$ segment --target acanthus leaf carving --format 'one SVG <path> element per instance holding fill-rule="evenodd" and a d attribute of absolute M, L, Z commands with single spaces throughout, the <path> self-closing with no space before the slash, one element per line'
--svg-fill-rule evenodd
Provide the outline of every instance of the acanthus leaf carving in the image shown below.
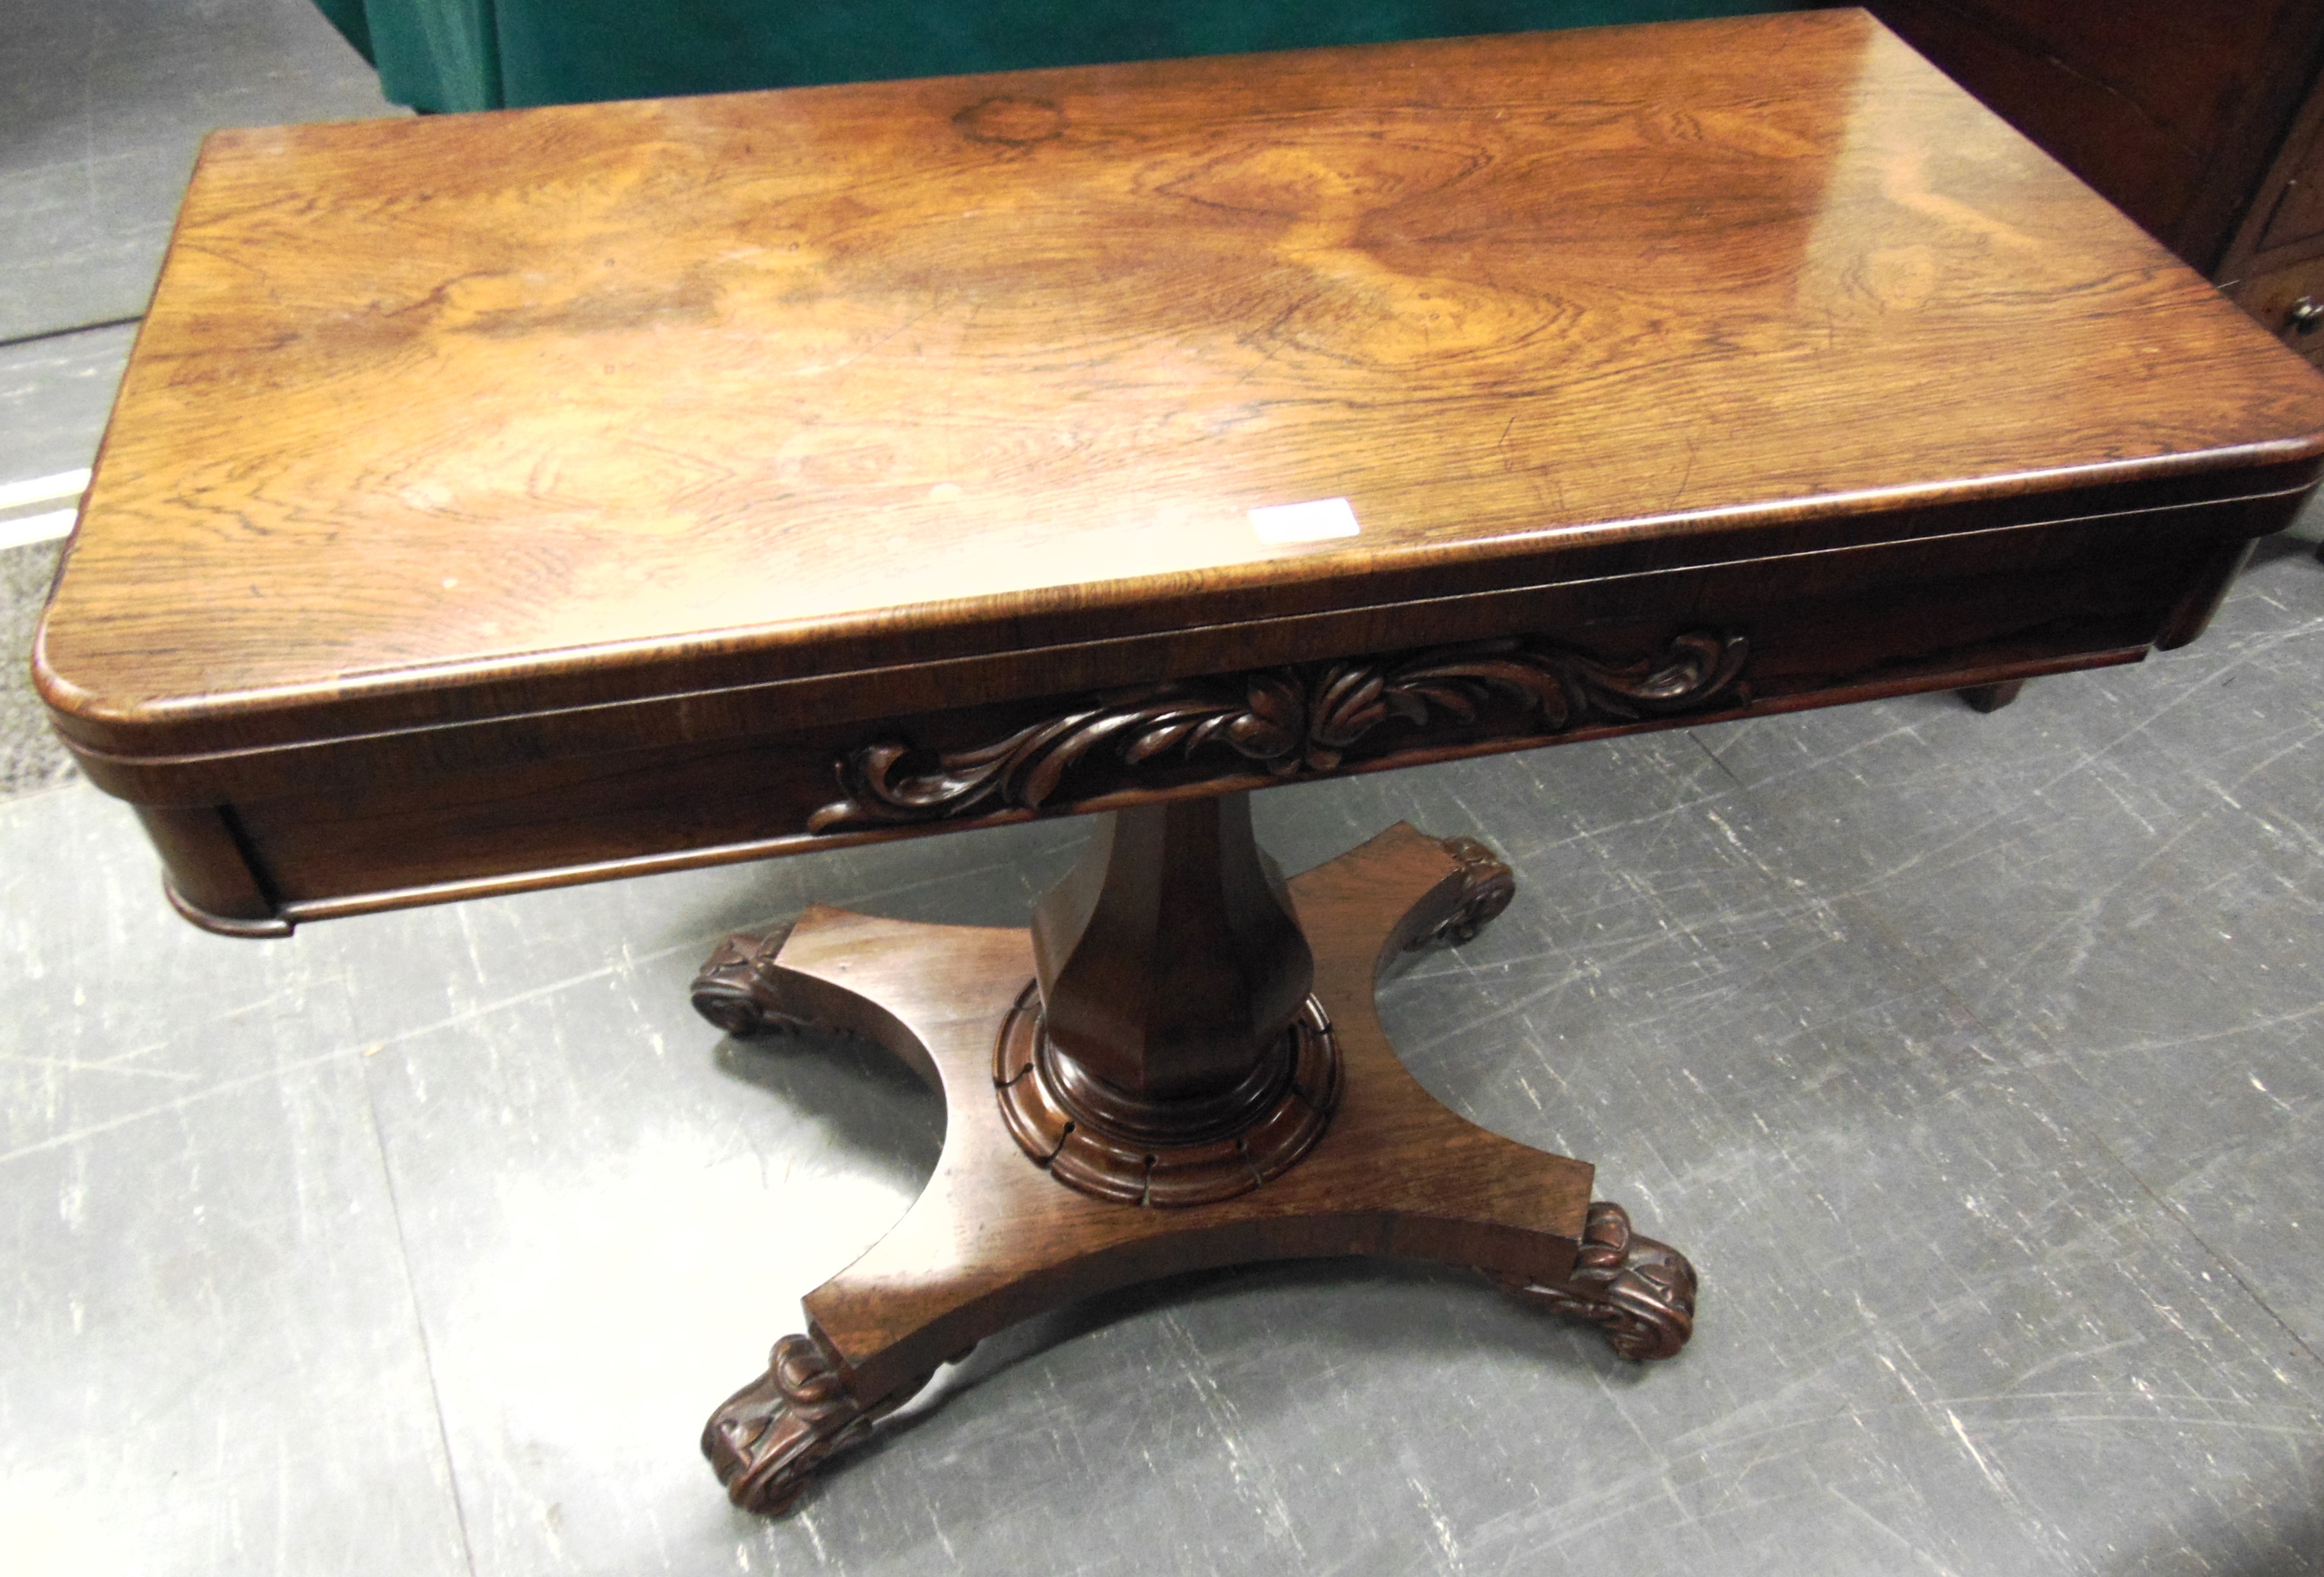
<path fill-rule="evenodd" d="M 1531 638 L 1510 638 L 1393 655 L 1285 666 L 1103 693 L 1084 706 L 1038 721 L 1007 737 L 964 750 L 932 753 L 895 739 L 879 740 L 842 755 L 835 765 L 844 798 L 816 811 L 807 824 L 813 833 L 952 819 L 1010 810 L 1038 811 L 1057 798 L 1069 774 L 1110 757 L 1120 779 L 1096 789 L 1135 786 L 1141 772 L 1224 746 L 1220 777 L 1240 775 L 1257 766 L 1279 778 L 1331 772 L 1376 729 L 1392 719 L 1418 732 L 1409 744 L 1426 745 L 1430 733 L 1472 727 L 1496 701 L 1513 714 L 1508 733 L 1557 733 L 1595 716 L 1628 720 L 1706 709 L 1735 691 L 1748 650 L 1744 638 L 1690 632 L 1646 661 L 1617 666 Z"/>
<path fill-rule="evenodd" d="M 701 1446 L 737 1508 L 764 1515 L 779 1516 L 789 1509 L 825 1459 L 870 1436 L 873 1419 L 853 1395 L 831 1354 L 811 1336 L 789 1335 L 775 1343 L 766 1372 L 719 1406 L 704 1429 Z"/>
<path fill-rule="evenodd" d="M 1625 1209 L 1610 1202 L 1595 1200 L 1588 1207 L 1584 1234 L 1572 1275 L 1563 1283 L 1540 1284 L 1521 1277 L 1507 1283 L 1517 1295 L 1558 1314 L 1577 1316 L 1598 1324 L 1613 1350 L 1622 1358 L 1642 1361 L 1675 1357 L 1692 1333 L 1698 1287 L 1697 1274 L 1685 1257 L 1668 1245 L 1635 1232 Z"/>

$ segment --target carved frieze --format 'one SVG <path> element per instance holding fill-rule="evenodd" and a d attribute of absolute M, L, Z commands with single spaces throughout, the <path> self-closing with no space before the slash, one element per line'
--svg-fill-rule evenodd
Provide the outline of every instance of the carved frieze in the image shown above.
<path fill-rule="evenodd" d="M 844 797 L 813 814 L 810 831 L 829 832 L 1020 811 L 1142 786 L 1185 785 L 1185 764 L 1204 757 L 1221 780 L 1249 776 L 1255 766 L 1283 779 L 1335 771 L 1366 741 L 1379 753 L 1480 737 L 1554 734 L 1588 723 L 1685 714 L 1738 698 L 1748 646 L 1741 637 L 1690 632 L 1638 662 L 1618 666 L 1536 639 L 1512 638 L 1397 654 L 1276 667 L 1102 694 L 982 746 L 936 753 L 896 738 L 879 740 L 841 755 L 835 767 Z"/>

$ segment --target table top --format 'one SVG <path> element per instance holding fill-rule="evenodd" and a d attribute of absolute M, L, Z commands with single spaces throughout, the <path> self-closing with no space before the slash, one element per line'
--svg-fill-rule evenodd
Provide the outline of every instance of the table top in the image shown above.
<path fill-rule="evenodd" d="M 69 739 L 120 756 L 230 751 L 946 659 L 975 701 L 981 656 L 1714 557 L 1913 534 L 1987 505 L 2025 519 L 2114 495 L 2219 497 L 2304 484 L 2324 453 L 2324 384 L 2156 245 L 1859 11 L 215 134 L 204 150 L 37 650 L 38 678 Z"/>

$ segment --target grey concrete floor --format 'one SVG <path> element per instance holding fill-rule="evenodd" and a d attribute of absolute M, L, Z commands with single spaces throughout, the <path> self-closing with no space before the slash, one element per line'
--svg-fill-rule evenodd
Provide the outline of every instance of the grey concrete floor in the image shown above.
<path fill-rule="evenodd" d="M 475 1573 L 822 1571 L 2286 1574 L 2324 1570 L 2324 511 L 2266 545 L 2203 642 L 2135 668 L 2045 680 L 1990 718 L 1941 695 L 1270 792 L 1256 802 L 1263 839 L 1295 869 L 1399 820 L 1494 841 L 1519 872 L 1519 903 L 1468 948 L 1419 958 L 1384 991 L 1384 1019 L 1424 1083 L 1478 1122 L 1599 1163 L 1601 1191 L 1693 1255 L 1705 1280 L 1698 1338 L 1677 1361 L 1641 1370 L 1463 1277 L 1350 1261 L 1190 1278 L 1077 1307 L 990 1342 L 781 1524 L 732 1513 L 693 1450 L 701 1418 L 797 1321 L 796 1299 L 893 1222 L 930 1167 L 945 1118 L 901 1072 L 846 1042 L 728 1042 L 686 1009 L 685 982 L 715 937 L 822 900 L 906 918 L 1014 924 L 1086 831 L 1065 822 L 335 923 L 272 944 L 208 937 L 168 913 L 134 821 L 27 741 L 0 807 L 0 1572 Z M 27 475 L 84 466 L 125 329 L 0 349 L 0 452 Z M 294 5 L 148 6 L 250 51 L 254 16 L 299 41 L 265 58 L 327 63 L 315 97 L 267 99 L 284 115 L 336 115 L 360 69 Z M 13 670 L 50 549 L 4 554 Z M 52 328 L 116 299 L 60 294 Z M 144 156 L 180 171 L 186 149 L 161 136 Z"/>
<path fill-rule="evenodd" d="M 405 114 L 381 97 L 374 74 L 307 0 L 9 0 L 0 14 L 0 497 L 7 485 L 89 467 L 202 135 L 217 127 Z M 17 661 L 56 559 L 54 545 L 0 549 L 0 634 L 12 656 L 0 686 L 0 794 L 38 788 L 70 773 L 51 744 Z M 13 541 L 12 523 L 32 511 L 0 509 L 0 542 Z"/>

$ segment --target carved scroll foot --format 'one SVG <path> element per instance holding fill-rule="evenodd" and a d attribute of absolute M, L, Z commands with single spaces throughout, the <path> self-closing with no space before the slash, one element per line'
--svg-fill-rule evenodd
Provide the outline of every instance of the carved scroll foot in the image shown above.
<path fill-rule="evenodd" d="M 1438 945 L 1457 945 L 1472 940 L 1484 927 L 1508 908 L 1516 893 L 1512 869 L 1485 844 L 1464 835 L 1441 839 L 1438 846 L 1460 866 L 1464 884 L 1452 914 L 1407 945 L 1414 951 Z"/>
<path fill-rule="evenodd" d="M 809 1021 L 788 998 L 772 964 L 793 929 L 785 925 L 762 936 L 737 932 L 719 944 L 696 974 L 691 988 L 692 1005 L 706 1019 L 730 1035 L 744 1038 L 774 1030 L 796 1030 Z"/>
<path fill-rule="evenodd" d="M 1675 1252 L 1633 1234 L 1618 1208 L 1591 1204 L 1592 1167 L 1482 1130 L 1445 1107 L 1405 1070 L 1378 1019 L 1372 994 L 1379 973 L 1414 936 L 1480 923 L 1507 899 L 1500 863 L 1401 825 L 1287 883 L 1294 911 L 1314 953 L 1315 1024 L 1327 1025 L 1339 1058 L 1331 1117 L 1297 1159 L 1249 1190 L 1156 1198 L 1161 1151 L 1140 1152 L 1145 1207 L 1065 1186 L 1026 1153 L 995 1095 L 996 1046 L 1010 1077 L 1008 1025 L 1026 1016 L 1025 983 L 1036 969 L 1027 930 L 911 924 L 816 907 L 801 917 L 772 962 L 768 943 L 738 943 L 723 976 L 746 1003 L 864 1037 L 932 1079 L 949 1111 L 944 1145 L 927 1187 L 887 1234 L 804 1300 L 808 1332 L 777 1344 L 769 1373 L 719 1407 L 705 1433 L 704 1447 L 735 1504 L 765 1514 L 786 1510 L 824 1463 L 872 1434 L 873 1424 L 940 1368 L 998 1332 L 1055 1307 L 1156 1278 L 1254 1262 L 1361 1255 L 1434 1262 L 1476 1271 L 1552 1307 L 1598 1321 L 1627 1356 L 1665 1356 L 1679 1350 L 1691 1325 L 1694 1275 Z"/>
<path fill-rule="evenodd" d="M 1692 1333 L 1697 1284 L 1694 1269 L 1683 1255 L 1665 1243 L 1634 1233 L 1625 1209 L 1612 1203 L 1599 1200 L 1590 1204 L 1584 1240 L 1572 1276 L 1562 1284 L 1513 1284 L 1510 1290 L 1554 1312 L 1597 1322 L 1618 1355 L 1635 1360 L 1664 1359 L 1677 1355 Z"/>
<path fill-rule="evenodd" d="M 788 1334 L 774 1344 L 767 1372 L 729 1398 L 711 1416 L 702 1437 L 701 1447 L 736 1508 L 762 1515 L 779 1516 L 789 1508 L 826 1459 L 867 1439 L 874 1420 L 849 1391 L 830 1355 L 812 1337 Z"/>

